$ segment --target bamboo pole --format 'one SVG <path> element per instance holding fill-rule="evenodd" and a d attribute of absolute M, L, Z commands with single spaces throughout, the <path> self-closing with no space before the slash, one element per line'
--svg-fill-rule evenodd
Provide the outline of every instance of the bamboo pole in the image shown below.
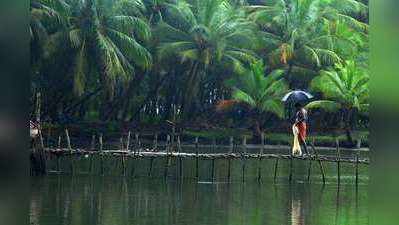
<path fill-rule="evenodd" d="M 133 159 L 132 157 L 133 164 L 131 170 L 131 176 L 134 177 L 135 177 L 135 175 L 136 169 L 135 171 L 136 165 L 136 157 L 133 153 Z"/>
<path fill-rule="evenodd" d="M 57 155 L 57 170 L 59 174 L 61 171 L 61 160 L 59 155 Z"/>
<path fill-rule="evenodd" d="M 123 149 L 123 139 L 121 136 L 119 139 L 119 146 L 118 151 L 123 151 L 124 147 Z M 123 169 L 122 166 L 121 166 L 119 165 L 119 161 L 117 158 L 114 166 L 114 170 L 117 170 L 119 166 L 121 167 L 119 168 Z M 123 158 L 123 155 L 122 154 L 120 158 L 121 162 Z"/>
<path fill-rule="evenodd" d="M 57 158 L 56 156 L 57 160 L 57 170 L 60 174 L 61 171 L 60 158 L 61 157 L 60 154 L 56 154 Z M 60 150 L 61 148 L 61 136 L 59 135 L 58 137 L 57 150 Z"/>
<path fill-rule="evenodd" d="M 212 159 L 211 164 L 211 178 L 212 182 L 214 181 L 215 177 L 215 159 Z M 216 140 L 213 136 L 212 141 L 212 152 L 215 153 L 216 151 Z"/>
<path fill-rule="evenodd" d="M 89 174 L 93 174 L 93 159 L 94 155 L 90 154 L 89 157 L 90 155 L 89 168 Z"/>
<path fill-rule="evenodd" d="M 314 137 L 312 143 L 311 141 L 311 146 L 312 148 L 315 153 L 316 157 L 318 161 L 321 172 L 323 183 L 324 185 L 326 181 L 325 182 L 325 177 L 324 168 L 321 160 L 320 159 L 319 155 L 314 145 Z"/>
<path fill-rule="evenodd" d="M 166 151 L 168 155 L 170 152 L 170 143 L 171 139 L 170 141 L 171 138 L 169 134 L 167 135 L 166 144 Z"/>
<path fill-rule="evenodd" d="M 42 93 L 38 92 L 36 94 L 36 113 L 35 111 L 36 121 L 38 123 L 40 123 L 41 106 L 41 94 Z"/>
<path fill-rule="evenodd" d="M 341 161 L 340 150 L 339 141 L 337 137 L 336 140 L 336 152 L 337 168 L 337 177 L 338 185 L 340 185 L 341 172 L 340 171 L 340 159 Z"/>
<path fill-rule="evenodd" d="M 152 171 L 154 158 L 152 156 L 150 159 L 150 163 L 149 168 L 148 177 L 151 177 L 152 175 Z"/>
<path fill-rule="evenodd" d="M 122 155 L 122 162 L 123 172 L 123 176 L 126 176 L 126 164 L 125 157 L 126 156 Z"/>
<path fill-rule="evenodd" d="M 183 178 L 183 159 L 180 155 L 179 157 L 179 174 L 180 178 Z"/>
<path fill-rule="evenodd" d="M 211 164 L 211 180 L 213 183 L 215 176 L 215 159 L 212 159 Z"/>
<path fill-rule="evenodd" d="M 233 136 L 230 136 L 229 141 L 229 153 L 232 153 L 234 148 L 234 140 Z"/>
<path fill-rule="evenodd" d="M 232 159 L 228 158 L 228 164 L 227 179 L 229 183 L 231 180 L 231 160 Z"/>
<path fill-rule="evenodd" d="M 69 151 L 71 159 L 70 157 L 70 168 L 72 175 L 74 172 L 74 166 L 73 151 L 71 145 L 70 137 L 69 134 L 68 129 L 65 129 L 65 133 L 67 142 L 67 147 Z"/>
<path fill-rule="evenodd" d="M 164 178 L 167 178 L 168 177 L 168 173 L 170 162 L 170 146 L 171 144 L 170 139 L 170 135 L 167 135 L 167 144 L 166 148 L 167 156 L 165 160 L 164 174 Z"/>
<path fill-rule="evenodd" d="M 47 173 L 46 158 L 44 150 L 45 149 L 42 131 L 41 120 L 40 122 L 41 108 L 41 93 L 39 92 L 37 92 L 36 97 L 36 121 L 38 125 L 38 131 L 40 146 L 40 148 L 38 152 L 39 164 L 39 169 L 41 174 L 45 174 Z"/>
<path fill-rule="evenodd" d="M 124 169 L 125 176 L 128 176 L 129 174 L 128 170 L 129 166 L 129 159 L 130 149 L 129 151 L 130 147 L 130 135 L 131 137 L 130 130 L 128 133 L 126 145 L 126 156 L 124 160 L 124 165 L 125 171 Z"/>
<path fill-rule="evenodd" d="M 92 134 L 92 137 L 90 146 L 90 150 L 93 150 L 91 151 L 95 150 L 95 138 L 96 138 L 95 134 Z"/>
<path fill-rule="evenodd" d="M 43 151 L 44 147 L 45 149 L 43 137 L 41 129 L 41 127 L 39 124 L 38 134 L 39 134 L 40 147 Z"/>
<path fill-rule="evenodd" d="M 57 171 L 60 172 L 61 172 L 60 157 L 61 157 L 58 153 L 57 156 Z M 60 150 L 61 150 L 61 135 L 59 135 L 58 138 L 57 149 Z"/>
<path fill-rule="evenodd" d="M 65 129 L 65 133 L 67 142 L 67 147 L 68 149 L 72 154 L 72 150 L 70 138 L 69 134 L 68 129 Z"/>
<path fill-rule="evenodd" d="M 123 139 L 122 135 L 119 139 L 119 147 L 120 151 L 123 151 L 124 149 L 123 143 Z"/>
<path fill-rule="evenodd" d="M 169 166 L 170 158 L 168 155 L 165 159 L 164 175 L 164 178 L 167 178 L 168 176 L 168 172 Z"/>
<path fill-rule="evenodd" d="M 51 127 L 49 124 L 48 129 L 48 131 L 46 141 L 46 145 L 48 149 L 50 146 L 51 131 Z"/>
<path fill-rule="evenodd" d="M 135 133 L 135 143 L 136 141 L 135 146 L 136 144 L 135 154 L 139 154 L 140 152 L 140 146 L 141 148 L 140 144 L 141 145 L 139 138 L 139 133 Z"/>
<path fill-rule="evenodd" d="M 179 166 L 179 177 L 182 178 L 183 178 L 183 159 L 180 155 L 178 158 Z M 181 143 L 180 134 L 178 134 L 177 137 L 177 149 L 178 153 L 181 153 L 182 149 L 181 147 Z"/>
<path fill-rule="evenodd" d="M 100 158 L 101 170 L 100 169 L 101 175 L 104 175 L 104 160 L 103 145 L 103 134 L 100 134 L 99 139 L 99 146 L 100 144 L 99 148 L 101 156 Z"/>
<path fill-rule="evenodd" d="M 279 158 L 276 158 L 275 162 L 274 171 L 274 181 L 275 183 L 277 178 L 278 166 Z"/>
<path fill-rule="evenodd" d="M 90 160 L 89 173 L 92 174 L 93 174 L 93 160 L 94 154 L 90 154 Z M 93 133 L 92 137 L 90 149 L 91 151 L 95 150 L 95 139 L 96 137 Z"/>
<path fill-rule="evenodd" d="M 121 159 L 122 167 L 123 172 L 122 170 L 123 177 L 124 176 L 126 176 L 126 169 L 125 158 L 125 154 L 122 153 Z M 123 151 L 124 149 L 123 140 L 123 136 L 121 136 L 120 139 L 120 150 Z"/>
<path fill-rule="evenodd" d="M 127 141 L 126 146 L 126 151 L 129 152 L 130 150 L 130 145 L 131 133 L 132 132 L 128 131 Z"/>
<path fill-rule="evenodd" d="M 257 179 L 259 183 L 260 182 L 262 177 L 261 172 L 262 169 L 261 164 L 262 159 L 261 155 L 263 154 L 264 149 L 264 145 L 265 137 L 263 131 L 261 134 L 261 147 L 259 151 L 258 168 L 258 175 Z"/>
<path fill-rule="evenodd" d="M 307 174 L 307 181 L 310 182 L 311 174 L 312 162 L 312 158 L 313 156 L 309 154 L 309 161 L 308 159 L 309 162 Z"/>
<path fill-rule="evenodd" d="M 36 116 L 36 120 L 38 127 L 38 132 L 40 144 L 41 149 L 43 150 L 45 146 L 44 145 L 43 137 L 42 133 L 41 118 L 40 120 L 41 112 L 41 93 L 39 92 L 37 92 L 36 97 L 36 113 L 35 111 Z"/>
<path fill-rule="evenodd" d="M 181 144 L 180 135 L 177 135 L 177 149 L 180 154 L 181 151 Z"/>
<path fill-rule="evenodd" d="M 158 146 L 158 134 L 156 133 L 154 134 L 154 138 L 153 149 L 156 150 L 157 150 Z"/>
<path fill-rule="evenodd" d="M 355 171 L 355 177 L 356 187 L 358 186 L 359 180 L 359 157 L 360 151 L 357 150 L 356 154 L 356 158 Z"/>
<path fill-rule="evenodd" d="M 227 175 L 227 179 L 229 183 L 231 179 L 231 160 L 232 159 L 228 158 L 228 162 Z M 234 147 L 234 137 L 232 136 L 230 136 L 229 141 L 229 153 L 233 153 Z"/>
<path fill-rule="evenodd" d="M 216 140 L 213 136 L 212 141 L 212 152 L 215 152 L 216 148 Z"/>
<path fill-rule="evenodd" d="M 199 177 L 199 141 L 198 137 L 195 137 L 195 143 L 196 159 L 196 178 L 198 181 Z"/>
<path fill-rule="evenodd" d="M 242 149 L 243 147 L 242 160 L 242 182 L 245 182 L 245 176 L 246 162 L 245 157 L 247 145 L 247 139 L 245 135 L 243 138 Z"/>
<path fill-rule="evenodd" d="M 58 141 L 57 145 L 58 149 L 61 149 L 61 135 L 58 136 Z"/>

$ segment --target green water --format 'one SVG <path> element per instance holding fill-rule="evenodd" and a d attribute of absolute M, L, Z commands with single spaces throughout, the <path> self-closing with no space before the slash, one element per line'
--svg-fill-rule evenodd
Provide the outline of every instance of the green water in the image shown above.
<path fill-rule="evenodd" d="M 368 186 L 364 181 L 356 188 L 347 177 L 338 189 L 336 182 L 331 182 L 323 185 L 316 180 L 311 183 L 304 182 L 297 176 L 290 185 L 283 176 L 275 184 L 267 179 L 260 184 L 250 179 L 245 182 L 233 182 L 229 184 L 224 182 L 210 183 L 207 178 L 198 182 L 192 179 L 154 178 L 143 177 L 137 178 L 113 176 L 61 175 L 52 175 L 45 177 L 31 177 L 30 223 L 36 225 L 159 225 L 163 224 L 178 225 L 201 225 L 205 224 L 214 225 L 286 225 L 332 225 L 336 224 L 347 225 L 363 225 L 368 224 L 369 209 L 368 204 Z"/>

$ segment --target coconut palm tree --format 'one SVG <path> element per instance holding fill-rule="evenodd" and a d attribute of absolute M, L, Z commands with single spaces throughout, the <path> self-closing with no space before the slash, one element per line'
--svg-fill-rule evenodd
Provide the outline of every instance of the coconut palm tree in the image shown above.
<path fill-rule="evenodd" d="M 343 35 L 340 28 L 344 26 L 349 26 L 352 31 L 348 34 L 353 34 L 357 31 L 367 32 L 368 25 L 351 17 L 352 13 L 365 11 L 364 5 L 354 0 L 345 0 L 345 4 L 340 1 L 308 0 L 274 0 L 265 5 L 248 6 L 250 13 L 250 17 L 260 25 L 261 29 L 260 35 L 262 36 L 269 61 L 272 67 L 280 67 L 288 64 L 287 74 L 291 73 L 294 67 L 300 71 L 301 68 L 309 69 L 317 71 L 322 68 L 327 66 L 331 66 L 344 60 L 342 51 L 352 51 L 352 56 L 357 46 L 351 38 Z"/>
<path fill-rule="evenodd" d="M 170 4 L 167 9 L 168 13 L 164 16 L 164 22 L 157 27 L 156 31 L 160 39 L 160 44 L 158 52 L 161 60 L 177 57 L 183 66 L 188 65 L 189 68 L 183 78 L 185 82 L 184 92 L 183 109 L 189 111 L 192 105 L 193 98 L 197 95 L 200 85 L 216 66 L 227 68 L 233 68 L 237 71 L 243 70 L 243 65 L 252 62 L 257 58 L 252 50 L 253 46 L 254 32 L 253 33 L 254 24 L 246 20 L 242 11 L 235 9 L 225 0 L 195 0 L 191 5 L 184 1 L 180 1 L 176 4 Z"/>
<path fill-rule="evenodd" d="M 145 13 L 148 19 L 150 24 L 157 24 L 162 21 L 165 13 L 166 13 L 168 6 L 172 4 L 172 5 L 176 3 L 176 0 L 143 0 L 143 2 L 146 8 L 146 12 Z"/>
<path fill-rule="evenodd" d="M 74 84 L 74 91 L 77 95 L 81 95 L 85 89 L 86 82 L 91 80 L 94 84 L 99 81 L 105 90 L 109 93 L 108 96 L 112 96 L 115 88 L 118 83 L 123 83 L 131 79 L 135 72 L 136 68 L 145 70 L 149 68 L 151 64 L 151 55 L 142 44 L 150 38 L 150 28 L 144 20 L 134 15 L 127 15 L 122 4 L 130 0 L 121 0 L 116 2 L 109 7 L 105 2 L 98 0 L 70 0 L 71 12 L 68 16 L 68 27 L 54 34 L 50 42 L 53 46 L 49 48 L 54 52 L 63 51 L 71 53 L 74 62 L 71 73 L 73 74 Z M 98 74 L 97 79 L 86 77 L 89 73 L 92 75 Z M 136 2 L 139 0 L 131 0 Z"/>
<path fill-rule="evenodd" d="M 66 23 L 64 16 L 68 13 L 69 5 L 65 1 L 61 0 L 31 0 L 30 3 L 30 27 L 29 27 L 31 39 L 41 39 L 45 36 L 47 36 L 47 29 L 51 22 L 54 26 L 58 26 L 62 25 Z"/>
<path fill-rule="evenodd" d="M 317 108 L 321 108 L 328 111 L 339 112 L 341 113 L 341 122 L 346 133 L 347 137 L 349 143 L 353 143 L 352 132 L 356 123 L 356 118 L 359 113 L 367 113 L 369 106 L 369 76 L 367 70 L 358 66 L 354 61 L 346 61 L 342 64 L 337 64 L 334 71 L 322 71 L 320 75 L 313 80 L 310 87 L 315 91 L 322 92 L 324 100 L 318 100 L 310 102 L 306 107 L 309 109 Z"/>
<path fill-rule="evenodd" d="M 40 60 L 43 54 L 43 49 L 48 38 L 49 34 L 48 30 L 60 27 L 64 27 L 66 24 L 66 19 L 65 15 L 69 12 L 69 5 L 65 1 L 61 0 L 31 0 L 30 3 L 30 23 L 29 27 L 30 35 L 31 57 L 32 72 L 36 74 L 39 69 L 40 65 Z"/>
<path fill-rule="evenodd" d="M 232 99 L 230 100 L 220 102 L 217 107 L 218 110 L 224 110 L 236 104 L 241 104 L 248 108 L 251 113 L 251 117 L 254 123 L 254 136 L 259 137 L 261 133 L 265 115 L 265 113 L 270 113 L 282 118 L 284 115 L 284 107 L 281 100 L 282 96 L 287 93 L 288 87 L 283 76 L 285 71 L 281 70 L 276 70 L 265 76 L 265 67 L 262 61 L 258 61 L 255 63 L 251 64 L 251 69 L 244 74 L 238 75 L 226 82 L 227 86 L 231 87 L 232 91 Z"/>

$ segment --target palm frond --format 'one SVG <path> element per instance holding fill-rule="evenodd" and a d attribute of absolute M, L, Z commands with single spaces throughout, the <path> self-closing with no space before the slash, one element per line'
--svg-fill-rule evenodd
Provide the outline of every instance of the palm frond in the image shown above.
<path fill-rule="evenodd" d="M 143 20 L 137 17 L 121 15 L 117 15 L 119 16 L 114 16 L 109 19 L 109 23 L 111 24 L 113 28 L 124 33 L 133 33 L 140 39 L 146 41 L 150 39 L 151 35 L 151 33 L 149 25 Z"/>
<path fill-rule="evenodd" d="M 80 96 L 84 93 L 86 76 L 85 78 L 85 76 L 87 64 L 86 59 L 87 61 L 85 41 L 83 42 L 79 51 L 76 57 L 74 73 L 74 82 L 73 89 L 74 93 L 78 96 Z"/>
<path fill-rule="evenodd" d="M 233 92 L 232 96 L 234 100 L 245 103 L 255 108 L 257 105 L 255 100 L 249 95 L 245 92 L 237 88 L 233 90 Z"/>
<path fill-rule="evenodd" d="M 174 55 L 177 54 L 182 51 L 186 51 L 190 50 L 195 49 L 195 47 L 194 43 L 186 41 L 179 41 L 175 42 L 167 42 L 160 45 L 158 49 L 158 55 L 161 59 L 165 59 Z"/>
<path fill-rule="evenodd" d="M 281 101 L 280 99 L 269 99 L 263 102 L 262 101 L 261 109 L 265 112 L 270 112 L 276 115 L 280 118 L 283 118 L 284 116 L 284 106 Z"/>
<path fill-rule="evenodd" d="M 321 109 L 325 110 L 329 112 L 335 112 L 340 109 L 340 104 L 336 102 L 327 100 L 320 100 L 316 101 L 313 101 L 309 103 L 304 107 L 309 110 L 314 109 Z"/>
<path fill-rule="evenodd" d="M 113 42 L 117 43 L 121 50 L 124 54 L 129 60 L 130 61 L 135 63 L 135 64 L 143 69 L 147 69 L 151 67 L 151 55 L 147 50 L 147 49 L 140 45 L 134 38 L 116 30 L 110 29 L 108 29 L 108 35 L 112 38 Z"/>

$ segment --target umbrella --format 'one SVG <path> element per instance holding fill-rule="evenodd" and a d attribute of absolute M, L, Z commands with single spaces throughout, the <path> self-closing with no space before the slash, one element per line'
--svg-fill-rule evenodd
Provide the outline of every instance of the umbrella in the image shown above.
<path fill-rule="evenodd" d="M 304 91 L 300 90 L 294 90 L 296 91 L 292 91 L 286 94 L 282 99 L 283 102 L 303 102 L 308 100 L 314 97 L 310 94 Z"/>

